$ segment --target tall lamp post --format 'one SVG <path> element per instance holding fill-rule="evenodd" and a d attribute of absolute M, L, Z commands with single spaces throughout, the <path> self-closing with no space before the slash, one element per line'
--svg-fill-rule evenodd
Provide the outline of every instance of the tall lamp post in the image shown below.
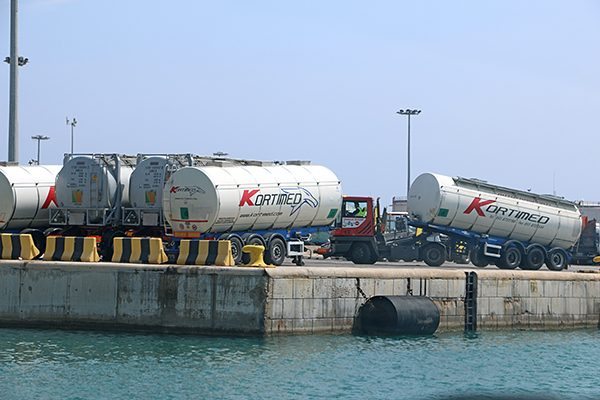
<path fill-rule="evenodd" d="M 47 140 L 51 138 L 46 136 L 40 135 L 30 137 L 34 140 L 36 140 L 38 141 L 37 146 L 37 155 L 36 164 L 39 165 L 40 165 L 40 142 L 43 140 Z"/>
<path fill-rule="evenodd" d="M 69 121 L 68 117 L 66 117 L 66 122 L 67 126 L 71 125 L 71 154 L 75 153 L 74 152 L 74 127 L 76 126 L 77 122 L 75 118 L 74 117 L 72 121 Z"/>
<path fill-rule="evenodd" d="M 403 115 L 407 115 L 408 117 L 408 145 L 407 170 L 407 200 L 408 202 L 408 197 L 410 185 L 410 129 L 410 119 L 411 115 L 419 115 L 421 112 L 421 110 L 412 110 L 408 109 L 404 110 L 400 109 L 402 110 L 397 111 L 397 114 Z"/>
<path fill-rule="evenodd" d="M 10 57 L 6 57 L 4 61 L 10 64 L 9 113 L 9 128 L 8 137 L 9 141 L 8 154 L 8 161 L 14 162 L 18 162 L 18 67 L 26 65 L 29 59 L 18 56 L 18 45 L 17 41 L 18 31 L 18 0 L 11 0 L 10 31 Z"/>

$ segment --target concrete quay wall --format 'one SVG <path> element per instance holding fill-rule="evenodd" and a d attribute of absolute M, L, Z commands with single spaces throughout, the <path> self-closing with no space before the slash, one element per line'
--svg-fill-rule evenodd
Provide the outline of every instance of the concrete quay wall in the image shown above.
<path fill-rule="evenodd" d="M 86 263 L 37 261 L 0 261 L 0 326 L 47 326 L 89 329 L 104 329 L 194 333 L 264 334 L 264 312 L 266 301 L 267 276 L 259 269 L 218 267 L 154 266 L 143 264 Z"/>
<path fill-rule="evenodd" d="M 432 298 L 440 310 L 440 330 L 464 330 L 465 324 L 466 271 L 477 274 L 477 330 L 507 329 L 553 329 L 587 327 L 598 327 L 600 311 L 600 274 L 587 274 L 571 272 L 443 269 L 427 268 L 282 267 L 272 268 L 214 267 L 105 263 L 85 263 L 2 260 L 0 264 L 0 326 L 42 326 L 90 329 L 140 330 L 149 331 L 218 334 L 248 334 L 255 335 L 288 334 L 337 333 L 352 331 L 355 316 L 368 297 L 379 295 L 423 295 Z"/>

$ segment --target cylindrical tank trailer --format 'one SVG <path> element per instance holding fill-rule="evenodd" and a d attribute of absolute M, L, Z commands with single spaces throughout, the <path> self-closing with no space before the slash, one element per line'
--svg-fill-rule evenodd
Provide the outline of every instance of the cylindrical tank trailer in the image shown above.
<path fill-rule="evenodd" d="M 570 249 L 577 241 L 582 230 L 581 215 L 575 204 L 555 196 L 543 195 L 496 186 L 476 179 L 456 178 L 430 173 L 425 173 L 416 178 L 410 188 L 407 207 L 410 217 L 413 221 L 476 233 L 483 237 L 493 237 L 505 239 L 501 246 L 485 240 L 485 248 L 479 248 L 479 256 L 498 257 L 501 261 L 499 266 L 509 268 L 517 267 L 522 260 L 526 261 L 522 266 L 537 266 L 542 253 L 547 257 L 558 255 L 565 260 L 556 260 L 560 263 L 566 261 L 566 250 Z M 472 262 L 478 263 L 477 254 L 472 252 Z M 550 249 L 550 254 L 545 254 L 546 249 Z M 515 254 L 515 248 L 522 254 Z M 497 254 L 492 253 L 494 249 L 498 250 Z M 511 258 L 505 254 L 510 253 Z"/>
<path fill-rule="evenodd" d="M 48 226 L 49 214 L 48 208 L 56 206 L 54 195 L 55 179 L 62 166 L 56 165 L 33 165 L 31 166 L 0 166 L 0 191 L 2 198 L 0 202 L 0 230 L 19 230 L 27 228 L 44 228 Z"/>
<path fill-rule="evenodd" d="M 177 170 L 166 183 L 163 193 L 163 208 L 165 217 L 172 229 L 174 236 L 184 238 L 195 238 L 207 233 L 226 234 L 217 236 L 231 240 L 234 258 L 241 254 L 242 239 L 245 244 L 262 244 L 266 246 L 265 259 L 268 263 L 279 264 L 285 255 L 285 237 L 276 230 L 290 230 L 304 228 L 330 226 L 341 208 L 342 192 L 340 181 L 332 171 L 320 165 L 293 165 L 214 167 L 187 167 Z M 262 236 L 253 243 L 251 237 L 243 238 L 244 232 L 257 232 Z"/>

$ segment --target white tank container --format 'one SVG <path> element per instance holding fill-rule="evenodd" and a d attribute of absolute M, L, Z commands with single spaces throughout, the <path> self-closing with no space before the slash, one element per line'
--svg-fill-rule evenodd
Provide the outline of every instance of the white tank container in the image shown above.
<path fill-rule="evenodd" d="M 176 237 L 194 237 L 206 232 L 216 232 L 283 229 L 330 225 L 340 210 L 342 199 L 342 191 L 339 179 L 333 172 L 323 166 L 313 165 L 279 165 L 275 166 L 187 167 L 175 171 L 165 186 L 163 194 L 164 213 Z"/>
<path fill-rule="evenodd" d="M 166 180 L 169 178 L 168 166 L 174 164 L 166 156 L 151 156 L 141 161 L 132 172 L 129 183 L 129 199 L 132 207 L 139 208 L 162 209 L 162 204 L 163 188 Z"/>
<path fill-rule="evenodd" d="M 125 207 L 129 206 L 129 180 L 134 166 L 123 162 L 119 168 L 120 182 L 117 182 L 117 168 L 104 160 L 110 160 L 110 157 L 76 156 L 67 161 L 58 174 L 56 181 L 56 199 L 59 208 L 76 209 L 109 209 L 115 206 L 118 200 L 118 188 L 120 183 L 122 193 L 121 206 Z"/>
<path fill-rule="evenodd" d="M 0 229 L 17 230 L 30 227 L 41 228 L 49 226 L 49 214 L 48 207 L 57 207 L 54 198 L 54 188 L 56 176 L 62 167 L 58 165 L 46 166 L 6 166 L 0 167 Z"/>
<path fill-rule="evenodd" d="M 547 196 L 491 185 L 483 181 L 461 178 L 456 178 L 430 173 L 425 173 L 416 178 L 410 188 L 407 207 L 412 220 L 509 239 L 517 240 L 527 243 L 537 243 L 545 246 L 569 249 L 578 239 L 582 229 L 581 215 L 575 204 L 554 196 Z"/>

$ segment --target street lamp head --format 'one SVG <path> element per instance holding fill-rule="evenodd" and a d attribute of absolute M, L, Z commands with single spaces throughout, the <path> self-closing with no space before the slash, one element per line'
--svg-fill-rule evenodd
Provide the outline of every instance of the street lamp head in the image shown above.
<path fill-rule="evenodd" d="M 397 114 L 406 115 L 417 115 L 421 113 L 421 110 L 412 110 L 408 109 L 404 110 L 402 109 L 398 111 L 397 110 Z"/>
<path fill-rule="evenodd" d="M 30 137 L 35 140 L 47 140 L 51 138 L 46 136 L 41 135 L 38 135 Z"/>

